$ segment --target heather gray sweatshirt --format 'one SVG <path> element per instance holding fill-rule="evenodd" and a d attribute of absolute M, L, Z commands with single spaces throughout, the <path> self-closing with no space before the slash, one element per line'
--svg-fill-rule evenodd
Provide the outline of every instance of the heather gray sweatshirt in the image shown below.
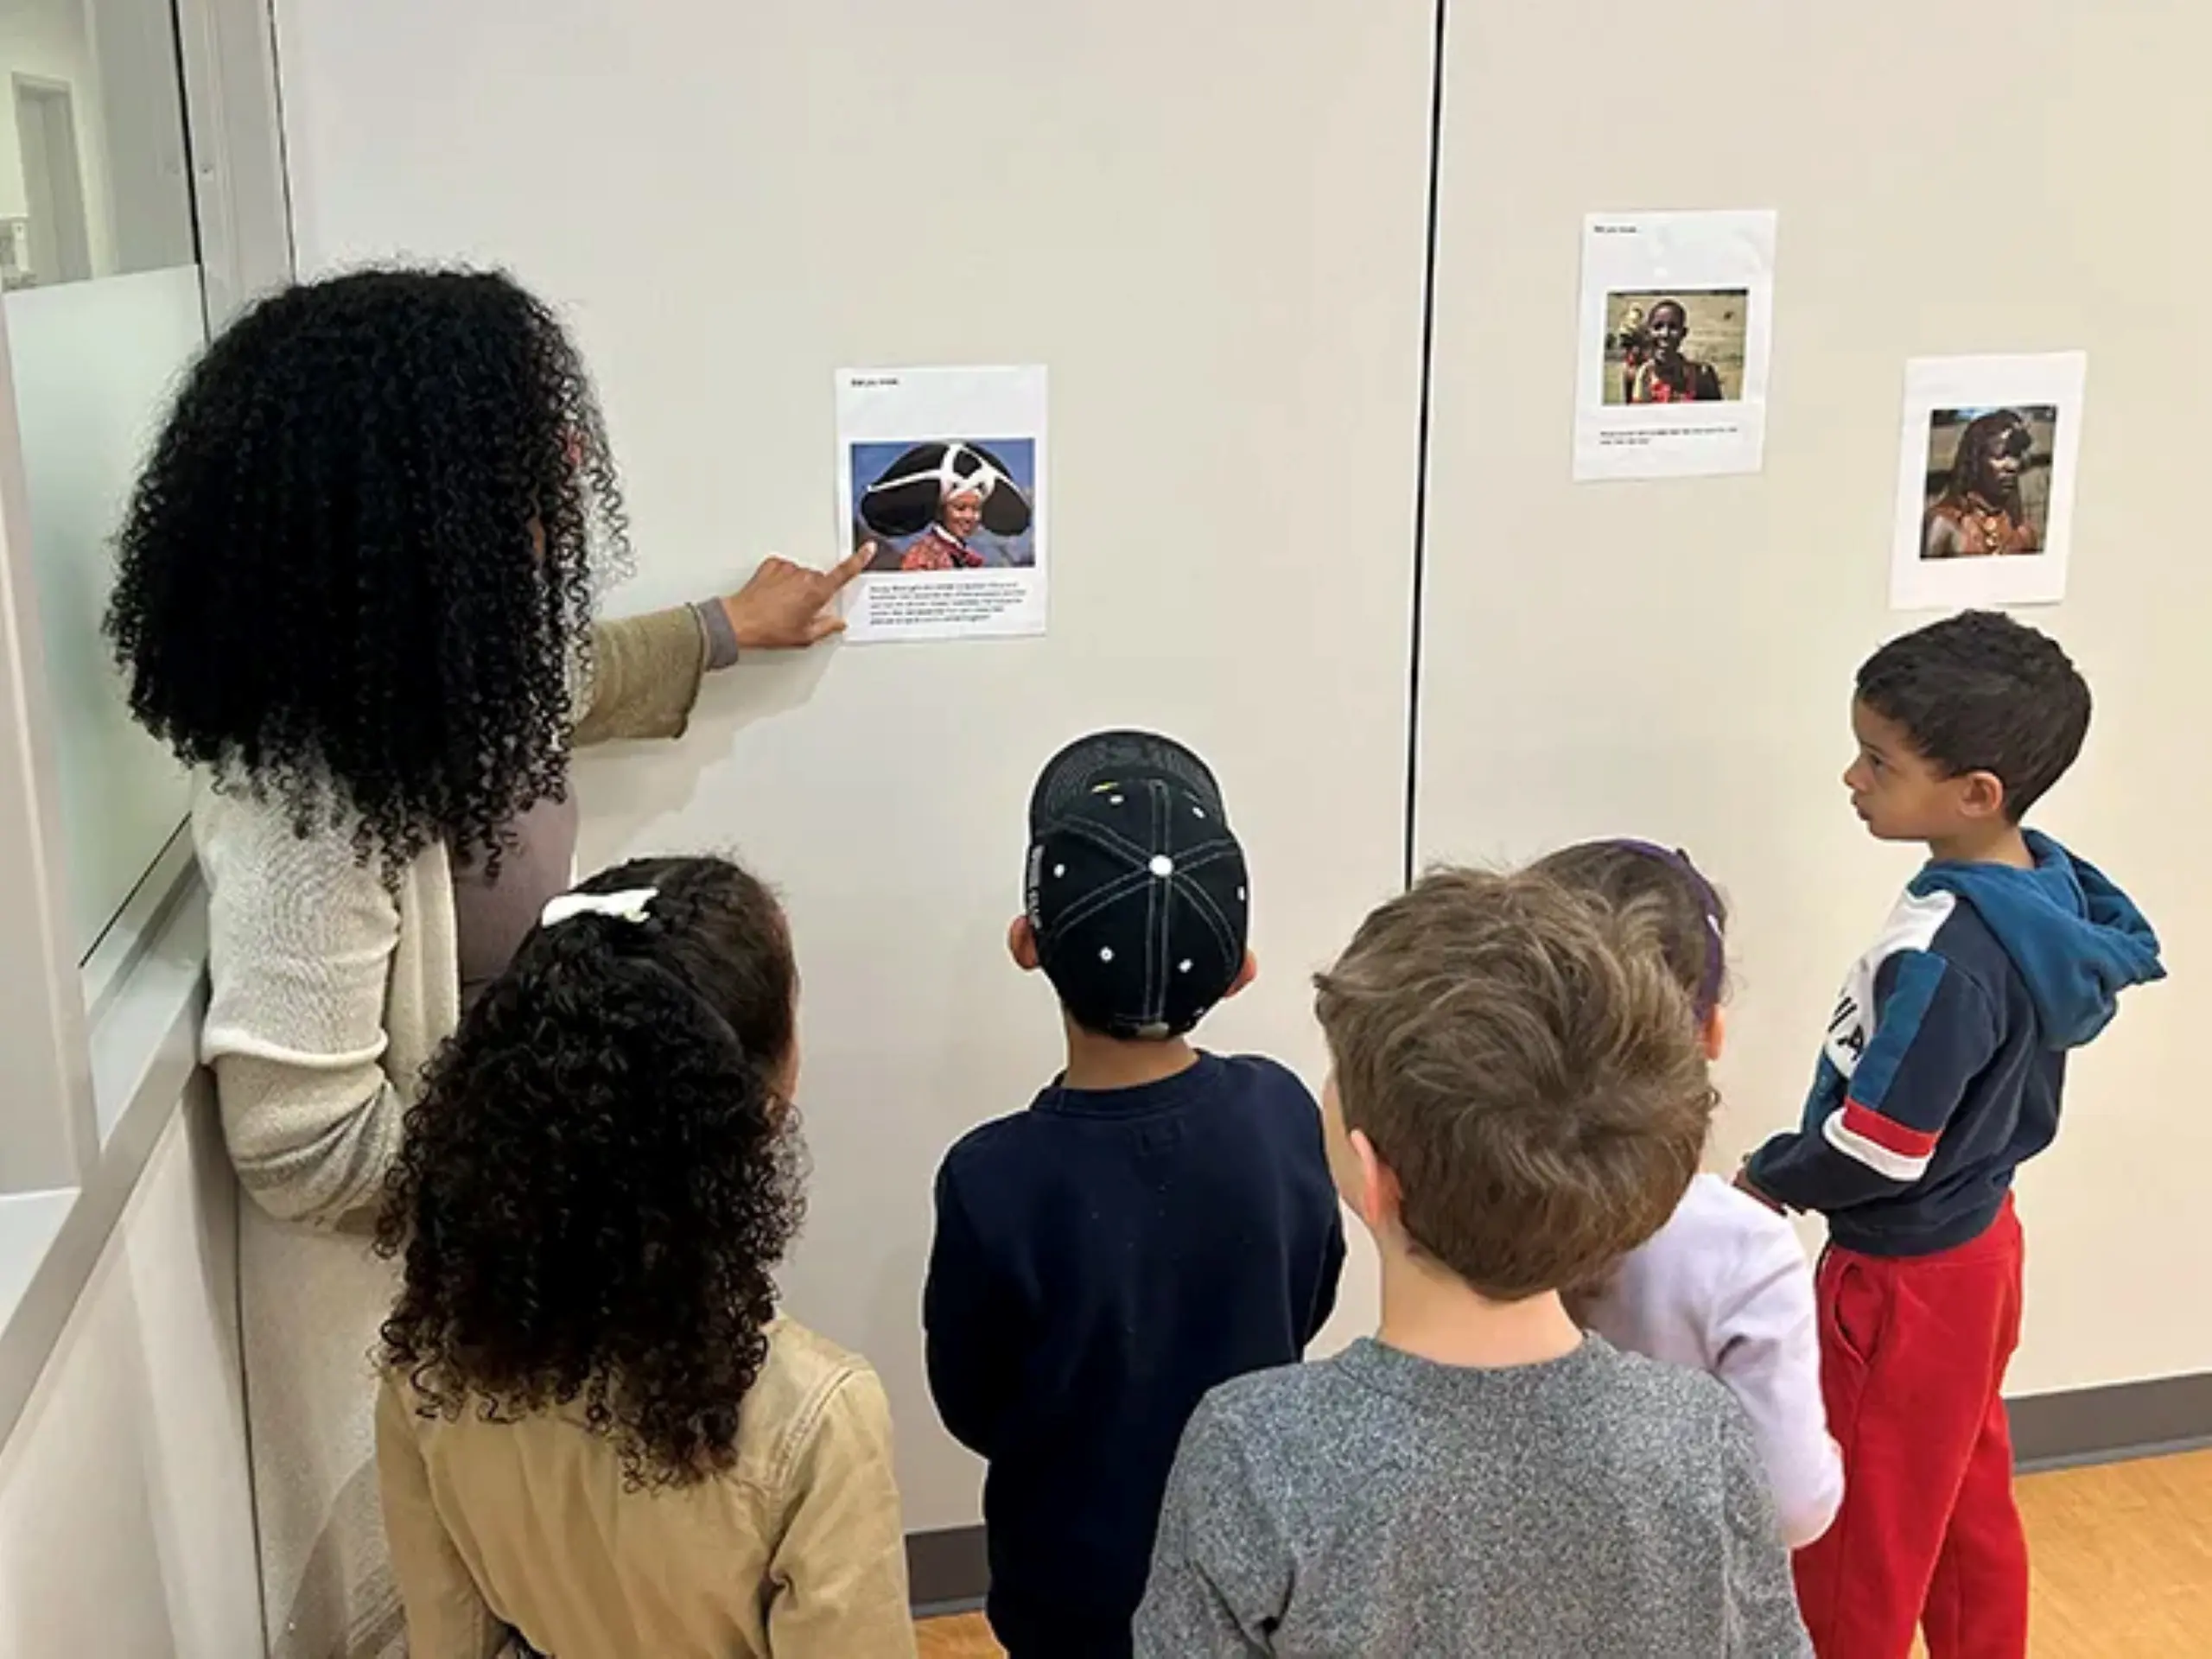
<path fill-rule="evenodd" d="M 1160 1522 L 1147 1593 L 1135 1625 L 1140 1659 L 1266 1655 L 1328 1659 L 1804 1659 L 1810 1655 L 1765 1477 L 1750 1431 L 1729 1393 L 1708 1376 L 1623 1355 L 1592 1336 L 1573 1355 L 1541 1365 L 1492 1370 L 1445 1367 L 1363 1339 L 1331 1360 L 1260 1372 L 1214 1389 L 1184 1434 Z"/>

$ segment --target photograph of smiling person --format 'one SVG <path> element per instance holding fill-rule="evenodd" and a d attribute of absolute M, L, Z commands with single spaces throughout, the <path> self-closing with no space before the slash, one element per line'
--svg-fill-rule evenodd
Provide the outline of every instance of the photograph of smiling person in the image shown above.
<path fill-rule="evenodd" d="M 1747 289 L 1716 290 L 1621 291 L 1608 293 L 1605 402 L 1612 406 L 1733 402 L 1741 396 L 1751 300 Z"/>
<path fill-rule="evenodd" d="M 854 545 L 874 543 L 879 550 L 868 569 L 880 575 L 1031 568 L 1036 562 L 1033 532 L 1034 459 L 1033 441 L 1027 439 L 944 440 L 917 443 L 861 442 L 852 446 Z"/>
<path fill-rule="evenodd" d="M 1930 417 L 1927 475 L 1928 503 L 1922 530 L 1920 556 L 1924 560 L 2037 554 L 2044 547 L 2059 410 L 2051 405 L 2016 408 L 1939 410 Z"/>
<path fill-rule="evenodd" d="M 981 556 L 969 550 L 969 540 L 982 525 L 982 496 L 977 490 L 956 488 L 945 497 L 936 520 L 926 532 L 901 556 L 901 569 L 938 569 L 973 567 L 981 563 Z"/>

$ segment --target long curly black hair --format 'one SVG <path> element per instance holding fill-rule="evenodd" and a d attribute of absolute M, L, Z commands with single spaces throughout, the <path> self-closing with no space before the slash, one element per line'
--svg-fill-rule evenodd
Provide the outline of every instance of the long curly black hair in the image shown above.
<path fill-rule="evenodd" d="M 784 1093 L 793 1058 L 796 970 L 784 916 L 766 887 L 734 864 L 710 858 L 633 862 L 591 880 L 585 893 L 652 893 L 643 922 L 588 913 L 535 931 L 432 1066 L 421 1102 L 410 1110 L 376 1236 L 381 1255 L 404 1257 L 404 1288 L 382 1332 L 381 1360 L 412 1379 L 425 1412 L 454 1417 L 470 1405 L 497 1420 L 581 1402 L 587 1423 L 617 1444 L 626 1478 L 636 1487 L 683 1485 L 729 1466 L 742 1402 L 766 1360 L 775 1298 L 772 1274 L 803 1214 L 801 1163 L 793 1112 Z"/>
<path fill-rule="evenodd" d="M 394 270 L 359 272 L 276 292 L 214 340 L 186 379 L 137 485 L 119 538 L 119 571 L 105 625 L 137 721 L 190 764 L 287 806 L 301 835 L 343 827 L 390 879 L 433 842 L 496 858 L 500 828 L 528 805 L 566 790 L 575 679 L 584 667 L 596 593 L 628 563 L 624 509 L 597 403 L 576 351 L 553 314 L 502 273 Z"/>

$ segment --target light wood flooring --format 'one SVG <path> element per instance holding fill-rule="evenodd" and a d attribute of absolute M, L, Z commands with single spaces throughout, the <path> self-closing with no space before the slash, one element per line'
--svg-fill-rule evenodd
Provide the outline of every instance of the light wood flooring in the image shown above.
<path fill-rule="evenodd" d="M 2177 1659 L 2212 1653 L 2212 1450 L 2164 1458 L 2024 1478 L 2018 1488 L 2030 1538 L 2033 1568 L 2033 1659 Z M 981 1615 L 926 1622 L 920 1629 L 921 1659 L 1000 1659 Z"/>

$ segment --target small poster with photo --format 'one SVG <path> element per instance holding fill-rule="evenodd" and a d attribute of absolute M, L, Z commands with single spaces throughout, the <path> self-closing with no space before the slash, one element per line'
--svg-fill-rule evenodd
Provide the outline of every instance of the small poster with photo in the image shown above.
<path fill-rule="evenodd" d="M 1586 222 L 1574 474 L 1578 480 L 1706 475 L 1758 471 L 1763 464 L 1777 217 L 1770 211 L 1592 215 Z"/>
<path fill-rule="evenodd" d="M 1038 634 L 1046 629 L 1047 591 L 1046 514 L 1046 371 L 1033 367 L 843 370 L 837 381 L 839 507 L 851 548 L 875 550 L 847 600 L 848 639 L 858 643 Z"/>
<path fill-rule="evenodd" d="M 1910 611 L 2056 603 L 2066 589 L 2087 355 L 2071 353 L 2044 355 L 1915 359 L 1907 365 L 1890 597 L 1892 609 Z"/>

